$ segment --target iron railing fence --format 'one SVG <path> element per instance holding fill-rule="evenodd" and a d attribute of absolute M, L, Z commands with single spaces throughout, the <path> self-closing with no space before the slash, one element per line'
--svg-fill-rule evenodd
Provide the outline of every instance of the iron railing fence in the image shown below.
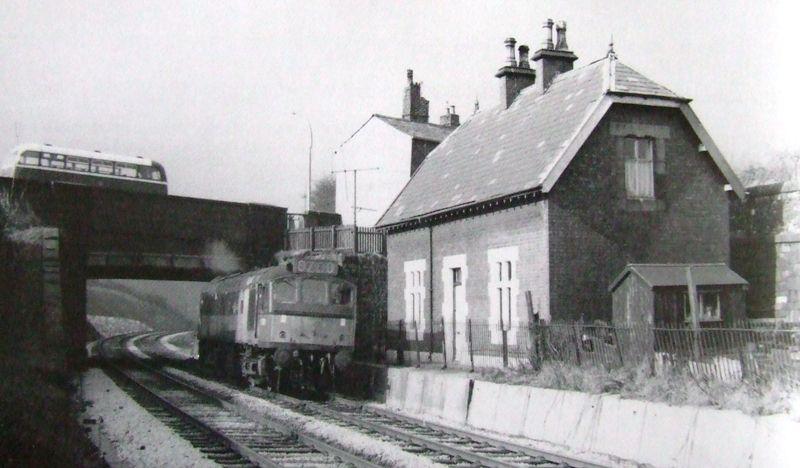
<path fill-rule="evenodd" d="M 507 326 L 504 330 L 497 324 L 467 320 L 463 322 L 439 322 L 422 330 L 414 324 L 401 320 L 388 323 L 384 339 L 388 359 L 402 365 L 415 365 L 434 360 L 445 366 L 455 366 L 473 369 L 480 367 L 512 367 L 537 369 L 545 362 L 557 362 L 575 366 L 590 365 L 610 369 L 649 362 L 655 372 L 660 373 L 673 369 L 685 370 L 697 377 L 727 381 L 746 379 L 768 379 L 778 377 L 800 378 L 800 328 L 787 326 L 780 328 L 751 326 L 745 322 L 734 327 L 712 327 L 696 329 L 676 326 L 616 326 L 580 323 L 544 323 Z"/>
<path fill-rule="evenodd" d="M 358 253 L 369 253 L 386 254 L 386 239 L 385 234 L 371 227 L 349 226 L 336 226 L 314 227 L 301 229 L 289 230 L 287 234 L 287 249 L 292 250 L 351 250 Z"/>

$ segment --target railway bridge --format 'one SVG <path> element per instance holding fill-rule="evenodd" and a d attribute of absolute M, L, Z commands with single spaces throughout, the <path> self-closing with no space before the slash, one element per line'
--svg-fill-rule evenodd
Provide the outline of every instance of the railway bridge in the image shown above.
<path fill-rule="evenodd" d="M 244 270 L 271 264 L 275 253 L 284 247 L 287 215 L 286 208 L 261 204 L 228 202 L 169 195 L 137 193 L 58 183 L 46 183 L 0 178 L 0 191 L 7 191 L 15 199 L 30 206 L 43 225 L 58 228 L 58 252 L 64 331 L 74 351 L 82 350 L 85 337 L 86 280 L 101 278 L 208 281 L 214 277 L 235 270 Z"/>

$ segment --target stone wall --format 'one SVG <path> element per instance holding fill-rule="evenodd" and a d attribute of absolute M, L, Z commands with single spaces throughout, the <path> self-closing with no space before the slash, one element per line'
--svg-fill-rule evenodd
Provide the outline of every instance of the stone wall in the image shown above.
<path fill-rule="evenodd" d="M 794 181 L 748 188 L 748 198 L 743 202 L 734 203 L 731 210 L 731 246 L 732 268 L 750 283 L 747 298 L 747 309 L 749 318 L 774 318 L 789 321 L 800 321 L 800 182 Z"/>
<path fill-rule="evenodd" d="M 0 237 L 0 317 L 0 366 L 3 370 L 0 386 L 0 459 L 8 466 L 93 466 L 97 461 L 94 450 L 78 424 L 73 385 L 77 369 L 71 364 L 63 314 L 59 260 L 59 231 L 51 228 L 33 228 Z"/>

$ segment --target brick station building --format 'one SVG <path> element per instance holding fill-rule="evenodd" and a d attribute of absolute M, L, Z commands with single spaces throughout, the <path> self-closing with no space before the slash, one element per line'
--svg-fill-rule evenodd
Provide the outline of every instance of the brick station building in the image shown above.
<path fill-rule="evenodd" d="M 506 40 L 507 62 L 497 71 L 501 90 L 501 106 L 476 113 L 431 152 L 377 224 L 387 232 L 389 320 L 416 321 L 420 330 L 428 331 L 444 317 L 446 347 L 459 360 L 466 356 L 466 319 L 510 327 L 528 321 L 528 294 L 534 311 L 544 320 L 611 320 L 611 297 L 608 287 L 627 264 L 729 263 L 729 201 L 745 194 L 741 184 L 685 99 L 619 61 L 611 46 L 606 57 L 574 70 L 575 55 L 568 49 L 565 23 L 557 25 L 555 42 L 550 19 L 544 24 L 545 40 L 529 61 L 527 46 L 520 46 L 517 53 L 513 37 Z M 492 328 L 491 342 L 501 343 L 500 327 Z M 518 338 L 511 332 L 508 343 L 513 346 Z"/>

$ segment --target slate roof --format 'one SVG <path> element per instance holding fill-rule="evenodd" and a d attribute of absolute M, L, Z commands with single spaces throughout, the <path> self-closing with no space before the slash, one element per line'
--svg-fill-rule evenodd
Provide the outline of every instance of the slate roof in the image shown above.
<path fill-rule="evenodd" d="M 689 101 L 647 78 L 611 56 L 557 76 L 544 93 L 538 93 L 533 86 L 523 90 L 507 110 L 501 107 L 480 112 L 466 121 L 428 155 L 413 177 L 378 222 L 377 226 L 387 226 L 422 216 L 541 187 L 551 171 L 597 108 L 606 94 L 626 94 L 661 98 L 685 103 Z"/>
<path fill-rule="evenodd" d="M 726 265 L 722 263 L 712 264 L 629 264 L 610 286 L 608 290 L 613 291 L 629 274 L 634 273 L 641 277 L 650 287 L 687 286 L 687 268 L 691 268 L 693 282 L 699 286 L 736 285 L 747 285 L 747 281 L 733 271 Z"/>
<path fill-rule="evenodd" d="M 410 121 L 398 118 L 373 113 L 373 117 L 377 118 L 387 123 L 398 130 L 415 138 L 438 142 L 442 141 L 455 129 L 452 127 L 434 124 Z"/>

